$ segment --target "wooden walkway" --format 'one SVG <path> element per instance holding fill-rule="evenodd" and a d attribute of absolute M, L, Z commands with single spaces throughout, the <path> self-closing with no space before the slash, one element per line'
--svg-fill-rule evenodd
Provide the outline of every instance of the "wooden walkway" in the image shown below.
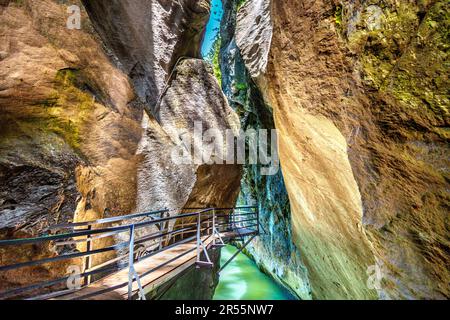
<path fill-rule="evenodd" d="M 259 211 L 257 206 L 241 206 L 232 208 L 197 208 L 183 209 L 195 212 L 183 213 L 169 209 L 112 217 L 91 221 L 62 224 L 49 227 L 47 233 L 34 238 L 21 238 L 0 240 L 0 249 L 26 245 L 35 245 L 43 243 L 59 248 L 70 246 L 80 248 L 74 251 L 65 252 L 49 257 L 41 257 L 33 260 L 19 261 L 6 265 L 0 265 L 0 273 L 31 267 L 41 266 L 74 259 L 81 259 L 83 273 L 75 274 L 84 282 L 84 286 L 74 289 L 72 279 L 74 273 L 68 273 L 50 279 L 42 280 L 19 287 L 14 287 L 0 293 L 0 299 L 61 300 L 119 300 L 143 298 L 151 291 L 176 277 L 193 265 L 200 267 L 209 267 L 214 266 L 207 253 L 217 240 L 237 239 L 244 242 L 244 237 L 248 237 L 243 248 L 259 233 Z M 115 253 L 120 255 L 97 266 L 92 266 L 92 257 L 98 254 Z M 93 241 L 114 236 L 121 239 L 113 244 L 93 247 Z M 145 249 L 144 256 L 140 255 L 142 248 Z M 178 222 L 180 226 L 176 228 L 172 227 Z M 91 278 L 99 279 L 91 283 Z M 194 233 L 190 238 L 183 237 Z"/>
<path fill-rule="evenodd" d="M 177 276 L 196 263 L 197 251 L 197 245 L 195 240 L 190 242 L 173 247 L 157 254 L 151 257 L 135 263 L 134 266 L 136 271 L 139 276 L 144 292 L 147 293 Z M 55 300 L 128 300 L 128 284 L 129 270 L 126 268 L 120 271 L 91 284 L 87 287 L 75 292 L 55 298 Z M 254 234 L 255 230 L 244 229 L 240 229 L 232 232 L 221 233 L 222 239 L 227 239 Z M 216 237 L 209 236 L 203 238 L 205 246 L 212 248 L 213 241 Z M 133 283 L 133 296 L 137 297 L 138 289 L 138 285 L 135 280 Z"/>

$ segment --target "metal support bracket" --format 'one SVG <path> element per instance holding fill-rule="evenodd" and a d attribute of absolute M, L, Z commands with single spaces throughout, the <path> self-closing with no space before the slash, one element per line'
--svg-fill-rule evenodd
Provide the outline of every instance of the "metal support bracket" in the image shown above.
<path fill-rule="evenodd" d="M 216 212 L 214 208 L 213 213 L 213 227 L 212 236 L 214 237 L 213 244 L 214 247 L 222 247 L 226 246 L 217 228 L 216 219 Z M 219 240 L 219 243 L 217 243 L 217 240 Z"/>
<path fill-rule="evenodd" d="M 245 249 L 256 236 L 257 235 L 253 235 L 242 247 L 238 248 L 238 251 L 234 253 L 232 257 L 222 266 L 221 267 L 218 273 L 220 274 L 237 256 L 239 254 Z"/>
<path fill-rule="evenodd" d="M 205 246 L 203 241 L 201 238 L 201 212 L 197 217 L 197 258 L 196 262 L 197 268 L 202 267 L 213 267 L 213 264 L 210 259 L 207 250 L 206 246 Z M 207 261 L 202 261 L 201 258 L 201 252 L 203 251 Z"/>
<path fill-rule="evenodd" d="M 134 267 L 134 246 L 135 230 L 135 226 L 131 224 L 130 229 L 129 252 L 129 261 L 128 284 L 128 300 L 132 300 L 133 290 L 133 282 L 135 279 L 137 283 L 139 288 L 139 300 L 146 300 L 146 299 L 141 283 L 140 278 L 136 271 Z"/>

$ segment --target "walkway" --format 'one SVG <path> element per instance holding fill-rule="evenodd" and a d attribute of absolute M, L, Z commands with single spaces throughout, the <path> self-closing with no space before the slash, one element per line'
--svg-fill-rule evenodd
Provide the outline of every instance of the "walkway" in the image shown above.
<path fill-rule="evenodd" d="M 214 267 L 208 255 L 208 250 L 216 246 L 223 246 L 227 240 L 252 238 L 259 234 L 259 214 L 256 207 L 191 209 L 187 211 L 200 210 L 195 212 L 171 215 L 171 210 L 167 210 L 103 219 L 95 221 L 69 224 L 55 226 L 49 229 L 53 234 L 31 239 L 14 239 L 0 241 L 0 247 L 27 245 L 51 241 L 56 247 L 75 245 L 84 250 L 33 261 L 29 261 L 0 267 L 0 273 L 77 258 L 84 259 L 83 272 L 75 275 L 80 285 L 75 288 L 70 288 L 74 275 L 66 275 L 60 278 L 34 284 L 0 293 L 0 299 L 17 298 L 35 299 L 88 300 L 108 300 L 145 299 L 146 294 L 168 281 L 176 277 L 189 267 Z M 111 258 L 95 266 L 91 265 L 93 256 L 110 252 Z M 99 246 L 105 239 L 114 240 L 115 244 Z M 120 238 L 125 233 L 129 240 L 120 242 Z M 73 230 L 69 233 L 58 233 L 62 230 Z M 96 281 L 90 281 L 95 277 Z"/>

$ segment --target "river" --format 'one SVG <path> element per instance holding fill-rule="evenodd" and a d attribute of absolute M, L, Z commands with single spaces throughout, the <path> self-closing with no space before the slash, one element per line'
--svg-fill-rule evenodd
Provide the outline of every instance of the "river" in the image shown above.
<path fill-rule="evenodd" d="M 215 291 L 214 300 L 291 300 L 295 299 L 287 290 L 283 288 L 268 276 L 260 271 L 256 264 L 245 255 L 241 253 L 223 270 L 220 276 L 219 284 Z M 234 246 L 227 246 L 222 248 L 221 257 L 221 266 L 238 250 Z"/>
<path fill-rule="evenodd" d="M 243 254 L 239 254 L 230 265 L 227 266 L 220 276 L 220 281 L 215 293 L 214 300 L 290 300 L 295 298 L 289 292 L 277 284 L 268 276 L 260 271 L 253 261 Z M 211 4 L 211 15 L 206 30 L 204 40 L 202 44 L 202 55 L 206 58 L 212 49 L 215 40 L 219 33 L 220 25 L 223 14 L 222 4 L 221 0 L 213 0 Z M 232 246 L 228 246 L 222 249 L 221 260 L 222 265 L 238 250 Z"/>

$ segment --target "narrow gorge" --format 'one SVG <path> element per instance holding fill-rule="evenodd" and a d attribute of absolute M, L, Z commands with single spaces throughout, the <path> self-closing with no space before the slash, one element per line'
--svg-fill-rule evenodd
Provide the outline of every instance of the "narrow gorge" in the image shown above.
<path fill-rule="evenodd" d="M 207 264 L 210 268 L 182 267 L 172 279 L 149 284 L 145 294 L 148 299 L 205 299 L 235 297 L 314 300 L 446 300 L 450 298 L 449 151 L 449 59 L 450 2 L 442 0 L 353 0 L 0 0 L 0 291 L 19 299 L 14 290 L 67 276 L 73 265 L 86 273 L 114 261 L 117 271 L 124 255 L 132 256 L 128 264 L 135 264 L 132 254 L 136 249 L 151 260 L 157 251 L 190 244 L 187 234 L 197 227 L 197 251 L 201 245 L 202 211 L 213 210 L 206 230 L 214 236 L 216 219 L 222 224 L 245 225 L 247 213 L 256 217 L 254 237 L 240 235 L 225 248 L 215 250 L 216 240 L 197 256 L 197 267 Z M 89 226 L 82 240 L 59 242 L 28 240 L 44 237 L 63 238 L 64 232 L 51 232 L 57 226 L 82 233 L 81 226 Z M 242 133 L 267 133 L 263 140 L 239 149 Z M 199 135 L 206 141 L 209 161 L 196 158 Z M 130 236 L 120 233 L 119 217 L 131 217 Z M 253 292 L 233 296 L 252 273 Z M 228 272 L 221 269 L 238 248 L 242 251 Z M 157 213 L 160 222 L 147 225 L 141 213 Z M 224 145 L 230 142 L 238 151 L 224 161 Z M 102 277 L 93 273 L 86 276 L 86 286 Z M 226 143 L 210 135 L 227 132 Z M 98 252 L 88 260 L 80 252 Z M 46 263 L 38 265 L 29 262 L 40 259 Z M 262 288 L 273 295 L 258 294 Z M 141 245 L 133 247 L 134 236 Z M 135 288 L 142 299 L 144 290 Z M 104 221 L 96 228 L 92 221 Z"/>

